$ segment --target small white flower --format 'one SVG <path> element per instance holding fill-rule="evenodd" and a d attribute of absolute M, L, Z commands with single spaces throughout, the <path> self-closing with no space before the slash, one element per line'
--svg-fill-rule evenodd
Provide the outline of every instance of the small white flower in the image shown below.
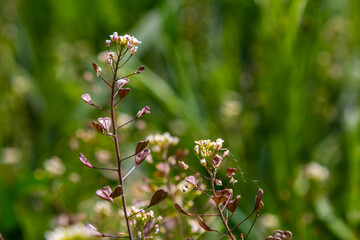
<path fill-rule="evenodd" d="M 225 141 L 223 139 L 219 138 L 216 140 L 216 149 L 219 150 L 222 148 L 222 143 Z"/>
<path fill-rule="evenodd" d="M 98 67 L 96 72 L 98 77 L 99 77 L 102 70 L 101 67 Z"/>

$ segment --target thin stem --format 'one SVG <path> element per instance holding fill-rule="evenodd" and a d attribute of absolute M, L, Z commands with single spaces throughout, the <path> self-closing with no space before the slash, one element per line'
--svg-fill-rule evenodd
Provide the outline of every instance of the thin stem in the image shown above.
<path fill-rule="evenodd" d="M 134 168 L 131 168 L 129 172 L 123 177 L 123 182 L 129 174 L 137 167 L 135 166 L 132 167 Z"/>
<path fill-rule="evenodd" d="M 135 156 L 137 154 L 132 154 L 134 155 L 131 155 L 122 159 L 121 158 L 121 162 Z"/>
<path fill-rule="evenodd" d="M 117 171 L 117 169 L 107 168 L 97 167 L 93 167 L 93 169 L 105 170 L 112 171 Z"/>
<path fill-rule="evenodd" d="M 99 74 L 98 77 L 104 81 L 109 87 L 113 87 Z"/>
<path fill-rule="evenodd" d="M 223 217 L 223 213 L 220 208 L 219 204 L 216 204 L 216 206 L 220 215 L 222 221 L 226 229 L 229 236 L 232 240 L 236 240 L 236 239 L 233 235 L 230 229 L 224 216 Z M 215 180 L 214 182 L 215 176 L 212 176 L 211 181 L 211 185 L 214 196 L 216 195 L 216 192 L 214 186 Z"/>
<path fill-rule="evenodd" d="M 111 86 L 111 100 L 110 104 L 111 108 L 111 119 L 113 128 L 114 142 L 116 150 L 116 154 L 118 166 L 117 172 L 118 170 L 118 176 L 120 185 L 123 187 L 123 193 L 121 196 L 122 200 L 123 210 L 126 222 L 127 228 L 129 235 L 129 240 L 133 240 L 133 238 L 130 223 L 128 216 L 126 204 L 125 192 L 124 187 L 122 175 L 121 160 L 119 147 L 119 143 L 117 135 L 117 130 L 115 118 L 114 105 L 114 101 L 115 83 L 120 59 L 118 59 L 116 63 L 115 73 L 114 74 L 113 78 L 113 82 Z"/>
<path fill-rule="evenodd" d="M 244 239 L 245 240 L 248 236 L 252 229 L 255 223 L 258 216 L 258 214 L 256 214 L 255 218 L 247 234 Z"/>
<path fill-rule="evenodd" d="M 210 181 L 212 180 L 210 178 L 203 175 L 194 171 L 189 168 L 187 170 L 195 174 L 196 175 L 200 176 Z"/>
<path fill-rule="evenodd" d="M 110 235 L 102 234 L 101 238 L 102 237 L 106 237 L 115 238 L 129 238 L 129 236 L 118 236 Z"/>
<path fill-rule="evenodd" d="M 137 117 L 133 118 L 135 119 L 132 119 L 125 123 L 117 127 L 117 129 L 118 129 L 128 124 L 137 119 Z"/>
<path fill-rule="evenodd" d="M 238 224 L 232 228 L 231 227 L 231 231 L 238 227 L 239 226 L 249 218 L 256 210 L 257 209 L 254 210 L 243 220 Z"/>
<path fill-rule="evenodd" d="M 90 104 L 90 106 L 92 106 L 106 112 L 110 114 L 110 111 L 104 109 L 94 104 Z"/>

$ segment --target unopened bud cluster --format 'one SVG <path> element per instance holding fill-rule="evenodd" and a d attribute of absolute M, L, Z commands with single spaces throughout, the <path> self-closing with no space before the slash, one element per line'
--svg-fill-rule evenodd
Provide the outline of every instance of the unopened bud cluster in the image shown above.
<path fill-rule="evenodd" d="M 219 155 L 220 150 L 221 151 L 224 140 L 220 138 L 219 137 L 216 141 L 212 141 L 208 139 L 206 140 L 201 140 L 195 141 L 196 145 L 194 148 L 194 151 L 198 158 L 199 158 L 201 165 L 205 167 L 209 166 L 214 169 L 218 169 L 222 163 L 225 158 L 229 155 L 229 151 L 225 150 L 222 154 Z"/>
<path fill-rule="evenodd" d="M 126 34 L 122 36 L 118 36 L 118 34 L 119 33 L 115 32 L 111 35 L 110 36 L 110 40 L 106 40 L 105 43 L 106 47 L 110 47 L 111 41 L 120 46 L 120 48 L 125 48 L 129 49 L 132 55 L 136 52 L 138 48 L 137 45 L 142 42 L 140 41 L 136 38 L 127 34 Z"/>

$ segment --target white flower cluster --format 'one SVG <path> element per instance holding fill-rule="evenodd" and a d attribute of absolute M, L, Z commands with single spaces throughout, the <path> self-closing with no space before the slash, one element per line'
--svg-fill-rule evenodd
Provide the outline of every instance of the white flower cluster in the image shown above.
<path fill-rule="evenodd" d="M 136 52 L 138 48 L 137 45 L 142 42 L 140 41 L 136 38 L 127 34 L 126 34 L 122 36 L 118 36 L 118 34 L 119 33 L 115 32 L 111 35 L 110 34 L 110 38 L 112 42 L 120 44 L 122 46 L 126 46 L 130 51 L 132 55 Z M 109 44 L 109 40 L 106 40 L 106 46 L 110 45 Z"/>
<path fill-rule="evenodd" d="M 218 151 L 222 148 L 222 144 L 224 141 L 223 139 L 219 138 L 215 141 L 215 142 L 208 139 L 206 140 L 199 140 L 194 142 L 197 144 L 194 149 L 195 153 L 198 154 L 200 149 L 201 157 L 205 158 L 209 157 L 213 155 L 214 151 Z"/>
<path fill-rule="evenodd" d="M 145 139 L 149 140 L 149 143 L 153 145 L 153 146 L 152 150 L 155 152 L 160 152 L 162 148 L 167 148 L 170 146 L 174 146 L 178 144 L 180 138 L 171 136 L 168 132 L 163 133 L 165 134 L 160 134 L 158 133 L 154 135 L 150 135 Z"/>
<path fill-rule="evenodd" d="M 45 234 L 45 239 L 48 240 L 85 240 L 92 239 L 92 235 L 88 232 L 82 223 L 77 223 L 75 224 L 70 226 L 64 227 L 59 227 L 55 229 L 52 231 L 47 231 Z"/>

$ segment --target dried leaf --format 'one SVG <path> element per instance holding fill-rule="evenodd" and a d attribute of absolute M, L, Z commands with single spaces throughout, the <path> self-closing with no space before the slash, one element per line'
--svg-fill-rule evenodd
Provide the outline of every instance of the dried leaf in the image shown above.
<path fill-rule="evenodd" d="M 195 176 L 189 176 L 185 178 L 185 181 L 189 183 L 196 188 L 198 188 L 198 186 L 196 184 L 195 180 L 196 180 Z"/>
<path fill-rule="evenodd" d="M 83 101 L 91 105 L 93 104 L 91 97 L 88 93 L 86 93 L 81 96 L 81 97 Z"/>
<path fill-rule="evenodd" d="M 143 233 L 145 237 L 149 236 L 149 235 L 154 228 L 155 222 L 154 220 L 149 220 L 145 225 L 143 229 Z"/>
<path fill-rule="evenodd" d="M 108 132 L 109 132 L 111 125 L 111 119 L 108 117 L 104 117 L 106 118 L 98 118 L 98 121 L 101 126 Z"/>
<path fill-rule="evenodd" d="M 93 121 L 92 124 L 93 128 L 100 133 L 103 134 L 104 128 L 98 123 Z"/>
<path fill-rule="evenodd" d="M 122 195 L 123 193 L 123 189 L 121 185 L 118 185 L 110 195 L 110 197 L 114 199 L 115 198 Z"/>
<path fill-rule="evenodd" d="M 150 149 L 147 148 L 138 153 L 135 157 L 135 166 L 137 166 L 141 164 L 146 158 L 150 153 L 151 152 Z"/>
<path fill-rule="evenodd" d="M 208 226 L 203 220 L 200 216 L 197 216 L 197 220 L 198 220 L 200 226 L 206 231 L 213 231 L 213 229 Z"/>
<path fill-rule="evenodd" d="M 143 150 L 145 149 L 149 142 L 149 140 L 146 140 L 138 142 L 137 146 L 136 147 L 135 154 L 137 154 Z"/>
<path fill-rule="evenodd" d="M 91 235 L 101 237 L 104 235 L 98 231 L 98 229 L 89 223 L 85 223 L 85 227 L 86 229 Z"/>
<path fill-rule="evenodd" d="M 110 187 L 108 186 L 106 186 L 101 189 L 96 191 L 96 195 L 101 198 L 103 199 L 114 203 L 114 201 L 110 195 L 111 195 L 112 191 Z"/>
<path fill-rule="evenodd" d="M 230 201 L 230 202 L 226 207 L 227 211 L 228 209 L 229 211 L 234 213 L 236 210 L 240 202 L 241 196 L 239 195 L 237 195 L 235 199 L 235 200 Z"/>
<path fill-rule="evenodd" d="M 124 99 L 128 94 L 130 92 L 130 88 L 120 88 L 118 91 L 118 96 L 121 98 L 119 99 Z"/>
<path fill-rule="evenodd" d="M 153 195 L 150 202 L 149 207 L 157 204 L 163 200 L 168 196 L 168 192 L 160 188 L 160 189 L 157 190 Z"/>
<path fill-rule="evenodd" d="M 90 168 L 94 168 L 94 167 L 85 157 L 82 153 L 79 153 L 79 158 L 82 163 L 86 166 Z"/>
<path fill-rule="evenodd" d="M 175 206 L 176 210 L 177 210 L 181 213 L 188 216 L 192 215 L 188 213 L 176 203 L 175 202 Z"/>

